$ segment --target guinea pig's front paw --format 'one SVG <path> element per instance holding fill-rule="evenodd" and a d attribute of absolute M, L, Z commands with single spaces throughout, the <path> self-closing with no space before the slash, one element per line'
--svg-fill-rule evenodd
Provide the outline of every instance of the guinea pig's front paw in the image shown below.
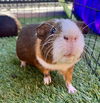
<path fill-rule="evenodd" d="M 25 61 L 21 61 L 20 67 L 23 68 L 21 67 L 26 67 L 26 62 Z"/>
<path fill-rule="evenodd" d="M 77 92 L 77 90 L 75 89 L 76 88 L 71 85 L 73 84 L 69 84 L 68 86 L 67 84 L 68 92 L 68 93 L 73 94 Z"/>
<path fill-rule="evenodd" d="M 44 83 L 45 85 L 49 85 L 51 82 L 51 76 L 49 74 L 48 76 L 44 76 Z"/>

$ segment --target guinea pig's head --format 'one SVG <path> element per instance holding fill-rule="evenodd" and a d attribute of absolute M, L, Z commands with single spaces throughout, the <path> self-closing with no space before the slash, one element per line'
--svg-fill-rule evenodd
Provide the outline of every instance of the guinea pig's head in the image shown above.
<path fill-rule="evenodd" d="M 76 24 L 76 23 L 68 19 L 53 19 L 55 20 L 48 21 L 40 25 L 37 29 L 37 37 L 42 40 L 43 43 L 42 47 L 46 47 L 48 45 L 52 44 L 52 46 L 50 46 L 51 50 L 52 50 L 51 53 L 52 51 L 53 62 L 67 62 L 68 60 L 77 59 L 80 57 L 83 52 L 85 43 L 84 42 L 84 37 L 81 31 L 77 25 Z M 47 53 L 48 52 L 49 54 L 49 51 L 45 52 Z M 48 50 L 50 50 L 49 48 Z"/>

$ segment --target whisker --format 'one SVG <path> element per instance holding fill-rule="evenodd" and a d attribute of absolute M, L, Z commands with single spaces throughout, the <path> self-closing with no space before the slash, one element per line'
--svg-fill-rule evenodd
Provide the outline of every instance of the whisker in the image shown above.
<path fill-rule="evenodd" d="M 82 52 L 81 57 L 84 56 L 85 52 L 84 50 L 83 53 Z"/>
<path fill-rule="evenodd" d="M 93 39 L 85 38 L 85 41 L 89 41 L 94 42 L 96 41 Z"/>
<path fill-rule="evenodd" d="M 85 54 L 88 54 L 90 57 L 91 53 L 87 50 L 90 48 L 85 47 L 86 51 L 85 49 Z"/>
<path fill-rule="evenodd" d="M 46 41 L 51 37 L 55 36 L 56 35 L 51 35 L 47 37 L 45 41 Z"/>
<path fill-rule="evenodd" d="M 47 37 L 43 45 L 42 45 L 42 48 L 41 48 L 43 50 L 44 46 L 51 42 L 50 41 L 53 41 L 54 40 L 54 38 L 49 39 L 51 37 L 55 35 L 51 35 Z M 52 43 L 52 42 L 51 43 Z"/>
<path fill-rule="evenodd" d="M 82 54 L 81 53 L 81 58 L 83 58 L 84 60 L 86 53 L 85 48 Z"/>
<path fill-rule="evenodd" d="M 46 48 L 44 52 L 44 54 L 46 54 L 49 48 L 53 46 L 51 45 L 50 45 L 47 47 Z"/>
<path fill-rule="evenodd" d="M 89 53 L 87 52 L 85 55 L 85 57 L 88 57 L 88 59 L 91 59 L 91 57 Z"/>
<path fill-rule="evenodd" d="M 85 47 L 89 48 L 92 52 L 94 50 L 89 46 L 86 44 L 85 43 Z"/>
<path fill-rule="evenodd" d="M 98 44 L 99 46 L 100 42 L 99 41 L 95 41 L 95 40 L 85 40 L 86 44 L 90 42 L 93 45 L 94 45 L 94 43 L 96 42 L 96 44 Z M 90 41 L 88 42 L 88 41 Z"/>
<path fill-rule="evenodd" d="M 88 49 L 91 51 L 90 55 L 93 55 L 95 58 L 95 54 L 92 52 L 95 50 L 91 49 L 92 48 L 86 45 L 87 49 L 87 50 L 89 53 Z"/>
<path fill-rule="evenodd" d="M 49 38 L 45 40 L 44 43 L 44 44 L 41 45 L 44 46 L 49 42 L 54 40 L 54 38 L 49 39 Z"/>
<path fill-rule="evenodd" d="M 83 30 L 87 27 L 95 22 L 94 20 L 93 22 L 92 22 L 88 24 L 83 28 L 81 29 Z"/>
<path fill-rule="evenodd" d="M 86 48 L 87 52 L 87 54 L 91 56 L 92 54 L 95 58 L 96 55 L 92 52 L 94 51 L 92 49 L 91 54 L 88 50 L 88 49 L 91 50 L 89 49 L 91 48 Z"/>
<path fill-rule="evenodd" d="M 44 47 L 48 44 L 52 43 L 53 41 L 53 39 L 51 39 L 49 40 L 43 44 L 41 49 L 42 51 Z"/>
<path fill-rule="evenodd" d="M 47 60 L 48 54 L 54 49 L 50 47 L 47 53 L 46 52 L 45 60 Z"/>

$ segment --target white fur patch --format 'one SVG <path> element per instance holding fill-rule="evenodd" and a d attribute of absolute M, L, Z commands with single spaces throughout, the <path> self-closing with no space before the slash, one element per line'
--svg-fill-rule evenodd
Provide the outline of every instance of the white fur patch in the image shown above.
<path fill-rule="evenodd" d="M 75 64 L 80 60 L 78 58 L 75 62 L 71 63 L 67 63 L 69 64 L 65 63 L 60 63 L 54 64 L 50 64 L 46 62 L 41 58 L 37 56 L 37 59 L 40 64 L 44 67 L 50 70 L 61 70 L 65 71 L 69 68 Z"/>
<path fill-rule="evenodd" d="M 20 67 L 26 67 L 26 62 L 25 61 L 21 61 Z"/>
<path fill-rule="evenodd" d="M 44 77 L 44 83 L 45 85 L 49 85 L 51 82 L 51 76 L 46 76 L 48 77 Z"/>
<path fill-rule="evenodd" d="M 73 84 L 69 84 L 67 87 L 68 89 L 68 93 L 71 93 L 72 94 L 77 92 L 77 90 L 75 89 L 76 88 L 71 85 Z"/>
<path fill-rule="evenodd" d="M 61 29 L 62 31 L 56 39 L 53 44 L 53 62 L 62 63 L 66 63 L 70 61 L 71 62 L 72 60 L 73 63 L 75 59 L 76 60 L 78 58 L 79 58 L 83 51 L 85 43 L 84 42 L 84 37 L 77 25 L 72 21 L 68 19 L 59 19 L 58 21 L 58 18 L 56 22 L 60 22 L 61 26 Z M 77 37 L 77 41 L 73 42 L 73 43 L 69 41 L 64 40 L 64 36 L 66 37 L 73 38 Z M 66 55 L 70 53 L 71 51 L 75 56 L 74 55 L 73 62 L 72 59 L 68 58 L 67 58 L 63 55 Z"/>

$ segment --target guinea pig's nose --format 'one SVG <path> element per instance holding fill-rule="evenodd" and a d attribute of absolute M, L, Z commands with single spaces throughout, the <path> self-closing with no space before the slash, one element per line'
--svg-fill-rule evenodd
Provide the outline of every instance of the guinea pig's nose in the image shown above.
<path fill-rule="evenodd" d="M 64 36 L 64 40 L 69 41 L 75 42 L 78 38 L 76 37 L 72 37 Z"/>
<path fill-rule="evenodd" d="M 68 37 L 64 36 L 64 39 L 66 40 L 70 39 Z"/>

